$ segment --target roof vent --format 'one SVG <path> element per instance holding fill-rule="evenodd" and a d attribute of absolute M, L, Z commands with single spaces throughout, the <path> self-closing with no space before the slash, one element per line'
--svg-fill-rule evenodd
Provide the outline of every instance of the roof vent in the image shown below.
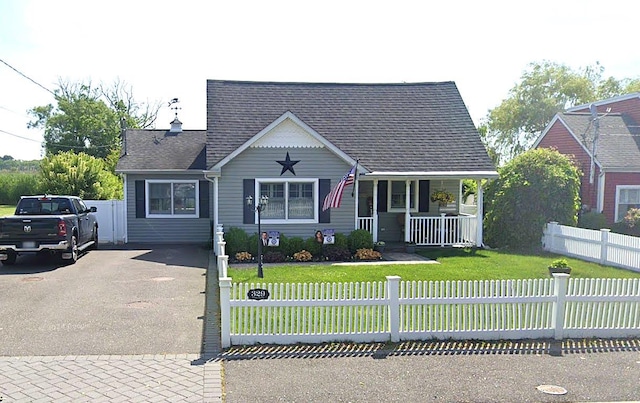
<path fill-rule="evenodd" d="M 175 104 L 179 104 L 178 98 L 173 98 L 170 102 L 169 100 L 169 105 L 170 109 L 175 111 L 175 116 L 174 120 L 170 123 L 171 125 L 169 132 L 172 134 L 177 134 L 182 132 L 182 123 L 178 118 L 177 110 L 182 109 Z"/>

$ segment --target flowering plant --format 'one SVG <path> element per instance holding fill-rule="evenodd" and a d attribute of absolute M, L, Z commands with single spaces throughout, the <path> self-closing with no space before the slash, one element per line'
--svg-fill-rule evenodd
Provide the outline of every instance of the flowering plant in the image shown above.
<path fill-rule="evenodd" d="M 438 189 L 440 190 L 436 190 L 432 193 L 430 198 L 432 202 L 437 202 L 441 205 L 446 205 L 453 202 L 455 200 L 453 194 L 449 192 L 444 189 Z"/>
<path fill-rule="evenodd" d="M 252 257 L 252 256 L 249 252 L 243 251 L 244 252 L 240 252 L 236 253 L 235 257 L 237 261 L 242 262 L 244 262 L 251 261 Z"/>
<path fill-rule="evenodd" d="M 293 256 L 294 260 L 302 262 L 310 261 L 312 259 L 312 255 L 309 251 L 303 250 L 299 251 L 301 252 L 295 252 Z"/>

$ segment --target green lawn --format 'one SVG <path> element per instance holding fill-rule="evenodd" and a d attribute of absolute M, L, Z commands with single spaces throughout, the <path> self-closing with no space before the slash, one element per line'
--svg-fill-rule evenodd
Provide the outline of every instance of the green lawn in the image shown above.
<path fill-rule="evenodd" d="M 441 264 L 427 264 L 405 265 L 396 264 L 382 265 L 361 265 L 339 266 L 320 264 L 308 264 L 264 265 L 264 279 L 257 278 L 257 265 L 230 265 L 228 272 L 234 283 L 253 282 L 263 281 L 269 283 L 285 283 L 301 282 L 305 283 L 328 282 L 343 282 L 384 281 L 386 275 L 398 275 L 404 280 L 471 280 L 545 278 L 549 276 L 547 266 L 555 259 L 564 257 L 551 254 L 488 250 L 460 249 L 437 249 L 418 252 L 435 260 Z M 571 276 L 579 278 L 617 278 L 640 277 L 640 273 L 604 266 L 575 259 L 566 258 L 572 270 Z"/>
<path fill-rule="evenodd" d="M 4 205 L 0 204 L 0 217 L 11 215 L 13 215 L 14 212 L 16 207 L 15 205 Z"/>

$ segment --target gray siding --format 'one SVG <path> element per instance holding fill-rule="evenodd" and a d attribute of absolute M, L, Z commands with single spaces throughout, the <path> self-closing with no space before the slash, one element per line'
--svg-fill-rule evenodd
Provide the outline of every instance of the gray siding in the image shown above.
<path fill-rule="evenodd" d="M 185 219 L 177 218 L 136 218 L 136 206 L 135 181 L 148 179 L 179 180 L 183 179 L 192 180 L 204 180 L 202 173 L 196 175 L 177 175 L 173 176 L 161 175 L 127 175 L 127 204 L 126 208 L 127 216 L 127 234 L 129 243 L 178 243 L 203 244 L 209 242 L 211 235 L 211 226 L 212 218 L 194 218 Z M 212 196 L 208 206 L 199 206 L 209 210 L 212 217 Z M 214 185 L 210 184 L 210 195 Z"/>
<path fill-rule="evenodd" d="M 332 188 L 351 167 L 326 148 L 249 148 L 240 154 L 222 168 L 222 173 L 219 182 L 219 222 L 224 225 L 225 230 L 231 227 L 237 227 L 241 228 L 250 234 L 257 232 L 257 224 L 243 224 L 243 211 L 247 208 L 243 191 L 243 179 L 284 178 L 330 179 Z M 351 197 L 352 186 L 348 186 L 345 190 L 340 209 L 331 209 L 331 223 L 301 224 L 271 224 L 263 220 L 262 231 L 279 231 L 288 237 L 297 236 L 305 238 L 313 236 L 316 229 L 333 229 L 337 232 L 347 234 L 354 229 L 355 217 L 355 199 Z M 288 150 L 291 160 L 301 161 L 294 166 L 295 176 L 289 171 L 281 175 L 282 166 L 275 161 L 284 160 Z"/>

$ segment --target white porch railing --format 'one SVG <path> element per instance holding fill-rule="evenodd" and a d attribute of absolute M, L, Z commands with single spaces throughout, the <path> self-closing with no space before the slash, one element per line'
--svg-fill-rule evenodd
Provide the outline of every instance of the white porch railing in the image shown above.
<path fill-rule="evenodd" d="M 442 214 L 440 216 L 430 217 L 410 217 L 409 239 L 413 244 L 425 246 L 472 246 L 476 245 L 477 235 L 477 217 L 469 215 L 449 216 Z M 363 229 L 368 231 L 373 235 L 373 217 L 358 217 L 358 229 Z"/>
<path fill-rule="evenodd" d="M 477 218 L 474 216 L 446 216 L 442 214 L 438 217 L 410 217 L 409 240 L 417 245 L 441 246 L 464 245 L 472 246 L 475 245 L 477 234 Z"/>
<path fill-rule="evenodd" d="M 373 217 L 358 217 L 357 221 L 358 223 L 357 229 L 361 229 L 366 230 L 373 235 Z"/>
<path fill-rule="evenodd" d="M 640 271 L 640 238 L 615 233 L 611 233 L 609 229 L 593 230 L 560 225 L 556 222 L 549 222 L 544 230 L 542 242 L 545 250 L 555 253 L 579 258 L 585 260 L 607 265 L 629 269 L 635 271 Z"/>

